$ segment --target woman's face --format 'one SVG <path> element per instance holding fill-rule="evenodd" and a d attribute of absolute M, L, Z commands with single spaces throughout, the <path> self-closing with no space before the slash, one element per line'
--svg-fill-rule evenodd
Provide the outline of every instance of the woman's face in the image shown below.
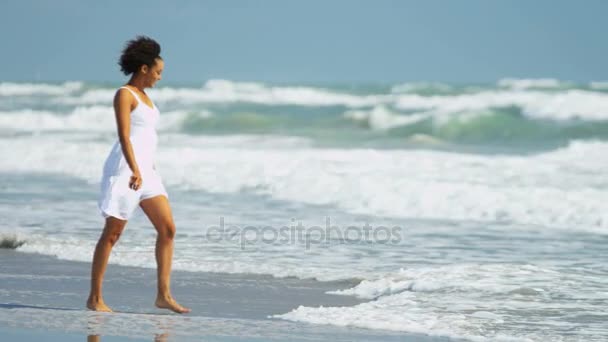
<path fill-rule="evenodd" d="M 142 73 L 145 78 L 145 82 L 147 87 L 154 87 L 157 81 L 161 80 L 164 66 L 164 61 L 157 57 L 156 62 L 153 66 L 149 68 L 146 65 L 142 66 Z"/>

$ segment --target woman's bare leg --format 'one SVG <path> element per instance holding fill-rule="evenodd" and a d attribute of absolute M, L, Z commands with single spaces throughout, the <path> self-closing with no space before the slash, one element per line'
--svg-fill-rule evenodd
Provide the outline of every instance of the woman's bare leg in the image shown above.
<path fill-rule="evenodd" d="M 96 311 L 105 311 L 110 312 L 112 311 L 105 303 L 102 296 L 102 286 L 103 278 L 111 251 L 112 248 L 118 240 L 126 225 L 127 221 L 112 217 L 108 217 L 103 231 L 96 246 L 93 258 L 91 276 L 91 285 L 90 294 L 87 303 L 87 308 Z"/>
<path fill-rule="evenodd" d="M 173 299 L 170 289 L 170 280 L 173 251 L 173 242 L 175 234 L 175 226 L 169 203 L 166 196 L 161 195 L 146 199 L 140 202 L 141 207 L 157 231 L 156 249 L 155 252 L 157 264 L 157 273 L 158 291 L 155 305 L 160 308 L 166 308 L 178 313 L 186 313 L 191 310 L 180 305 Z"/>

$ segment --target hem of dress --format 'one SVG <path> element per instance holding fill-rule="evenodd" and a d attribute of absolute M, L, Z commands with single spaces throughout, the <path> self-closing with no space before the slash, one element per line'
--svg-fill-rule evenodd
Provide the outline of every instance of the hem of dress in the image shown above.
<path fill-rule="evenodd" d="M 113 217 L 120 220 L 127 221 L 128 221 L 129 218 L 128 217 L 124 217 L 120 215 L 113 214 L 105 211 L 101 209 L 99 209 L 99 212 L 101 216 L 105 219 L 106 219 L 109 217 Z"/>
<path fill-rule="evenodd" d="M 152 198 L 159 196 L 164 196 L 168 199 L 169 197 L 167 193 L 156 193 L 158 194 L 154 194 L 146 196 L 142 196 L 139 201 L 140 204 L 143 200 L 144 200 Z"/>

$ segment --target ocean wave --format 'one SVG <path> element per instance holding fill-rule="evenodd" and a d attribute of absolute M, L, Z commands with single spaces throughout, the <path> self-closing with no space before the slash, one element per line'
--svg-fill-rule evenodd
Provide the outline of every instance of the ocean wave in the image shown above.
<path fill-rule="evenodd" d="M 447 95 L 457 93 L 459 89 L 452 85 L 436 82 L 415 82 L 413 83 L 408 83 L 398 84 L 391 87 L 390 92 L 394 94 L 408 93 L 422 95 Z"/>
<path fill-rule="evenodd" d="M 319 88 L 305 87 L 269 86 L 258 84 L 243 84 L 227 81 L 213 80 L 208 82 L 201 88 L 175 88 L 167 87 L 149 90 L 150 95 L 156 103 L 173 105 L 190 106 L 201 104 L 230 104 L 245 103 L 268 106 L 284 106 L 321 107 L 341 106 L 354 109 L 360 108 L 365 110 L 378 106 L 388 106 L 406 112 L 434 111 L 443 114 L 471 111 L 491 110 L 495 108 L 518 107 L 524 115 L 532 119 L 565 120 L 587 120 L 591 121 L 608 120 L 608 94 L 581 89 L 568 89 L 556 92 L 520 89 L 482 89 L 470 92 L 449 94 L 433 93 L 426 95 L 414 93 L 366 94 L 352 94 Z M 55 98 L 51 101 L 56 104 L 78 106 L 111 103 L 115 90 L 99 88 L 88 90 L 76 96 L 63 96 Z"/>
<path fill-rule="evenodd" d="M 100 106 L 92 106 L 88 107 L 77 107 L 67 114 L 53 112 L 28 109 L 6 112 L 0 112 L 0 129 L 6 130 L 32 132 L 53 131 L 106 131 L 115 130 L 114 116 L 112 107 Z"/>
<path fill-rule="evenodd" d="M 111 106 L 79 106 L 72 109 L 67 112 L 61 112 L 27 109 L 0 112 L 0 130 L 18 132 L 97 132 L 116 132 L 116 126 L 114 110 Z M 203 110 L 189 112 L 185 111 L 172 111 L 164 112 L 158 127 L 160 131 L 179 131 L 187 128 L 191 120 L 198 118 L 208 118 L 214 115 L 210 111 Z"/>
<path fill-rule="evenodd" d="M 576 139 L 608 139 L 608 93 L 594 90 L 586 86 L 542 90 L 539 85 L 548 86 L 557 82 L 560 88 L 568 83 L 555 80 L 502 80 L 499 86 L 455 86 L 438 83 L 416 83 L 396 85 L 392 89 L 370 88 L 366 90 L 351 90 L 337 87 L 329 88 L 306 86 L 284 86 L 210 79 L 201 88 L 165 87 L 149 90 L 151 97 L 161 109 L 161 129 L 185 132 L 189 134 L 264 134 L 301 135 L 342 146 L 348 142 L 362 147 L 369 139 L 395 144 L 451 142 L 470 144 L 517 144 L 521 145 L 543 143 L 552 148 Z M 111 100 L 116 89 L 67 83 L 63 85 L 35 85 L 43 87 L 53 86 L 58 95 L 42 100 L 24 97 L 18 102 L 0 100 L 0 128 L 16 131 L 74 130 L 113 131 Z M 28 84 L 19 84 L 26 94 L 34 90 Z M 80 90 L 65 93 L 65 89 L 71 88 Z M 90 120 L 100 124 L 91 125 Z"/>
<path fill-rule="evenodd" d="M 362 107 L 390 101 L 392 96 L 383 94 L 361 95 L 355 95 L 344 92 L 338 92 L 322 88 L 298 86 L 272 86 L 256 83 L 235 82 L 224 80 L 209 80 L 200 88 L 187 88 L 161 87 L 149 90 L 150 97 L 156 102 L 161 103 L 177 102 L 183 105 L 190 105 L 198 103 L 237 103 L 241 102 L 268 105 L 328 106 L 340 105 L 350 107 Z M 54 102 L 61 104 L 76 105 L 87 105 L 99 103 L 110 103 L 115 93 L 116 89 L 91 89 L 77 96 L 68 96 L 55 98 Z"/>
<path fill-rule="evenodd" d="M 454 264 L 403 269 L 375 280 L 365 280 L 351 289 L 329 292 L 341 295 L 354 295 L 360 298 L 372 300 L 352 307 L 309 307 L 301 306 L 287 313 L 272 317 L 308 323 L 401 331 L 477 341 L 533 341 L 560 340 L 573 327 L 581 323 L 571 318 L 591 310 L 598 309 L 597 298 L 593 293 L 601 290 L 596 287 L 587 288 L 583 283 L 587 281 L 576 274 L 566 273 L 529 264 Z M 578 293 L 578 303 L 574 307 L 567 302 L 556 302 L 554 298 L 564 298 Z M 593 328 L 597 332 L 606 330 L 598 323 Z M 528 325 L 529 321 L 542 322 L 530 329 Z M 588 340 L 601 340 L 600 335 Z M 586 293 L 579 293 L 584 286 Z"/>
<path fill-rule="evenodd" d="M 483 110 L 444 113 L 431 110 L 404 114 L 384 106 L 376 106 L 368 110 L 353 110 L 315 115 L 298 113 L 272 114 L 258 111 L 240 111 L 215 113 L 208 109 L 163 111 L 158 130 L 166 132 L 179 132 L 197 135 L 216 134 L 229 135 L 258 134 L 293 135 L 312 138 L 319 137 L 328 142 L 338 144 L 342 141 L 354 143 L 354 147 L 368 139 L 391 139 L 404 145 L 411 143 L 429 146 L 446 143 L 528 145 L 532 143 L 562 145 L 574 140 L 587 139 L 608 139 L 608 121 L 587 121 L 581 120 L 561 121 L 527 118 L 518 106 Z M 63 112 L 27 109 L 0 112 L 0 130 L 8 132 L 116 132 L 113 108 L 108 106 L 80 106 Z"/>
<path fill-rule="evenodd" d="M 479 264 L 459 264 L 442 266 L 401 269 L 397 272 L 386 275 L 378 279 L 364 280 L 355 287 L 331 292 L 333 294 L 354 296 L 364 299 L 376 299 L 380 297 L 394 295 L 405 291 L 422 292 L 438 292 L 453 293 L 474 291 L 489 294 L 517 294 L 534 296 L 540 295 L 549 290 L 538 286 L 522 283 L 522 276 L 528 279 L 535 278 L 530 283 L 538 283 L 549 284 L 558 272 L 532 265 Z"/>
<path fill-rule="evenodd" d="M 202 153 L 169 146 L 158 159 L 165 165 L 181 165 L 186 169 L 200 171 L 194 175 L 171 175 L 173 185 L 187 189 L 192 188 L 215 192 L 240 192 L 244 189 L 251 189 L 278 199 L 322 205 L 334 205 L 353 213 L 412 218 L 468 220 L 513 222 L 601 232 L 608 224 L 605 205 L 608 199 L 604 188 L 608 187 L 607 180 L 593 169 L 607 160 L 600 154 L 605 145 L 579 143 L 564 150 L 528 157 L 480 156 L 424 151 L 387 151 L 324 149 L 264 150 L 220 149 L 206 150 Z M 596 156 L 592 164 L 579 156 Z M 211 165 L 209 159 L 217 161 Z"/>
<path fill-rule="evenodd" d="M 319 149 L 297 146 L 290 148 L 257 148 L 229 147 L 207 148 L 178 140 L 167 137 L 159 151 L 157 164 L 168 186 L 184 189 L 194 189 L 220 193 L 236 193 L 250 191 L 282 200 L 321 205 L 331 205 L 351 213 L 407 218 L 465 220 L 535 224 L 547 227 L 605 233 L 607 226 L 608 180 L 601 171 L 606 161 L 606 143 L 572 143 L 569 147 L 547 153 L 528 156 L 490 156 L 428 151 L 413 151 L 338 149 Z M 97 142 L 75 144 L 68 139 L 40 136 L 34 139 L 27 137 L 13 137 L 0 144 L 3 159 L 0 163 L 0 170 L 10 172 L 52 172 L 97 181 L 99 168 L 110 146 Z"/>
<path fill-rule="evenodd" d="M 377 106 L 368 111 L 360 110 L 354 110 L 348 111 L 343 114 L 344 117 L 363 124 L 364 126 L 374 130 L 389 130 L 389 129 L 401 126 L 408 126 L 430 117 L 432 113 L 425 112 L 406 115 L 399 115 L 391 111 L 384 106 Z"/>
<path fill-rule="evenodd" d="M 402 110 L 427 110 L 432 110 L 441 113 L 451 113 L 481 111 L 495 108 L 516 107 L 520 108 L 523 115 L 530 118 L 537 119 L 564 120 L 587 120 L 591 121 L 608 120 L 608 94 L 579 90 L 571 90 L 555 93 L 550 93 L 535 91 L 502 91 L 492 90 L 470 94 L 450 96 L 435 96 L 401 95 L 396 99 L 395 107 Z"/>
<path fill-rule="evenodd" d="M 608 139 L 608 121 L 584 121 L 580 120 L 564 121 L 558 121 L 543 119 L 535 119 L 526 117 L 518 107 L 510 107 L 447 113 L 432 111 L 425 111 L 404 115 L 390 110 L 383 106 L 379 106 L 369 110 L 353 110 L 345 112 L 343 116 L 357 123 L 362 127 L 375 131 L 381 131 L 388 137 L 401 137 L 409 140 L 421 136 L 430 137 L 433 141 L 471 143 L 499 143 L 524 145 L 533 142 L 548 142 L 563 143 L 577 139 Z"/>
<path fill-rule="evenodd" d="M 550 78 L 528 79 L 504 78 L 497 82 L 498 87 L 502 87 L 507 88 L 518 90 L 535 89 L 556 89 L 573 87 L 575 84 L 571 82 L 560 81 L 560 80 Z"/>
<path fill-rule="evenodd" d="M 43 95 L 62 96 L 71 94 L 82 89 L 85 83 L 81 82 L 65 82 L 61 84 L 30 83 L 22 83 L 0 82 L 0 96 L 26 96 Z"/>

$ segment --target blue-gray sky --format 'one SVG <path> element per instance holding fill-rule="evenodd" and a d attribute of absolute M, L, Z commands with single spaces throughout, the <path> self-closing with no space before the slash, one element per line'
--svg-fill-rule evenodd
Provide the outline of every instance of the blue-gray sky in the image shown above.
<path fill-rule="evenodd" d="M 608 1 L 512 0 L 411 0 L 348 0 L 170 1 L 10 0 L 0 3 L 0 35 L 3 46 L 0 67 L 0 81 L 51 81 L 74 80 L 113 82 L 124 80 L 116 64 L 123 43 L 138 34 L 150 35 L 161 43 L 166 64 L 164 81 L 171 83 L 200 83 L 212 78 L 248 81 L 293 82 L 329 82 L 336 83 L 363 82 L 386 83 L 410 81 L 492 82 L 504 77 L 532 78 L 547 77 L 576 81 L 608 80 L 608 23 L 605 18 L 608 11 Z"/>

